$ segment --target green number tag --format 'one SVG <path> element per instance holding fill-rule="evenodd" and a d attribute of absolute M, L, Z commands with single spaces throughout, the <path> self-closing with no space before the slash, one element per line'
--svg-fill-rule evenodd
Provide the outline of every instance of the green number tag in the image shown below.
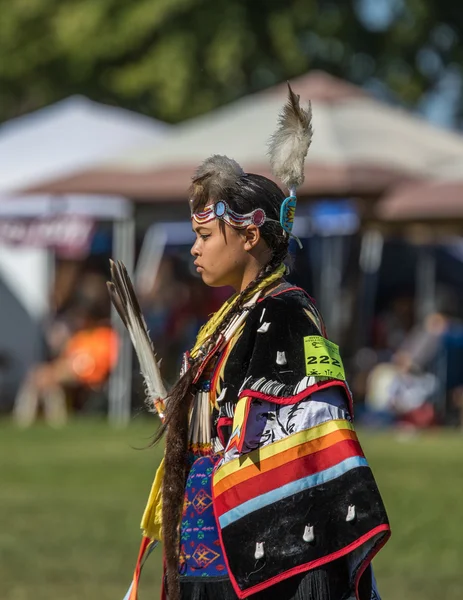
<path fill-rule="evenodd" d="M 320 336 L 309 336 L 304 338 L 304 346 L 306 366 L 306 372 L 307 376 L 318 376 L 329 377 L 341 380 L 345 380 L 345 374 L 342 360 L 339 353 L 339 349 L 337 345 Z"/>

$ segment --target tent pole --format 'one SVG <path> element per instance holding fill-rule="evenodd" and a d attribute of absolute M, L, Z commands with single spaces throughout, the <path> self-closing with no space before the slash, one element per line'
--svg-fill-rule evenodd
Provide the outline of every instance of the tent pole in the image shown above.
<path fill-rule="evenodd" d="M 434 248 L 430 245 L 423 245 L 418 248 L 418 257 L 416 273 L 415 319 L 417 323 L 422 323 L 426 317 L 436 309 L 436 261 L 434 252 Z"/>
<path fill-rule="evenodd" d="M 321 263 L 323 266 L 321 270 L 320 281 L 320 305 L 325 321 L 330 338 L 339 343 L 340 325 L 341 287 L 342 280 L 344 236 L 340 235 L 332 235 L 321 237 Z"/>
<path fill-rule="evenodd" d="M 382 263 L 384 244 L 384 238 L 381 232 L 376 229 L 367 229 L 362 235 L 359 261 L 360 273 L 360 278 L 356 337 L 355 342 L 356 350 L 370 344 L 369 331 L 374 314 L 380 269 Z"/>
<path fill-rule="evenodd" d="M 116 426 L 126 426 L 130 420 L 132 388 L 132 350 L 130 338 L 113 305 L 111 311 L 111 321 L 113 329 L 117 332 L 119 339 L 119 359 L 116 367 L 111 374 L 109 384 L 108 416 L 110 423 Z M 113 246 L 112 251 L 113 259 L 123 261 L 131 278 L 133 274 L 135 253 L 135 223 L 133 217 L 122 220 L 116 220 L 113 224 Z"/>

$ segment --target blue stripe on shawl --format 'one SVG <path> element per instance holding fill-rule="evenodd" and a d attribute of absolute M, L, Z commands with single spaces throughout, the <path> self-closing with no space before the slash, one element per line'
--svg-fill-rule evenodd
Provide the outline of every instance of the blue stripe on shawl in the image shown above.
<path fill-rule="evenodd" d="M 367 460 L 363 457 L 354 456 L 347 459 L 334 466 L 319 472 L 287 484 L 269 492 L 260 495 L 228 511 L 219 517 L 219 522 L 222 529 L 251 513 L 292 495 L 335 479 L 344 474 L 348 471 L 355 468 L 368 466 Z"/>

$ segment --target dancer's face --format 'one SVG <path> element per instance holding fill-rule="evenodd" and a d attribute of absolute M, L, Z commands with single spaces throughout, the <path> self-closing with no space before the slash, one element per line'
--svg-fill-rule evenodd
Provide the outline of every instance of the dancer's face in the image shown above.
<path fill-rule="evenodd" d="M 253 267 L 255 271 L 256 254 L 260 254 L 266 245 L 260 236 L 258 228 L 252 225 L 245 229 L 237 230 L 224 223 L 221 228 L 218 218 L 201 225 L 193 219 L 192 224 L 196 236 L 196 240 L 191 249 L 191 254 L 196 258 L 194 263 L 204 282 L 211 287 L 231 286 L 237 291 L 241 291 L 252 275 Z"/>

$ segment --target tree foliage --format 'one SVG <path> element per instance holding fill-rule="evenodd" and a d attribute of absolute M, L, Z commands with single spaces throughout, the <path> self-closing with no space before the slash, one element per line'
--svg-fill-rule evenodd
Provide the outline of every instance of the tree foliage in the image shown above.
<path fill-rule="evenodd" d="M 406 103 L 413 104 L 428 90 L 438 86 L 449 69 L 460 78 L 463 61 L 463 13 L 456 0 L 88 0 L 0 0 L 0 121 L 78 93 L 98 101 L 120 105 L 172 122 L 199 114 L 249 93 L 318 67 L 360 84 L 379 81 Z M 378 14 L 378 5 L 384 13 Z"/>

